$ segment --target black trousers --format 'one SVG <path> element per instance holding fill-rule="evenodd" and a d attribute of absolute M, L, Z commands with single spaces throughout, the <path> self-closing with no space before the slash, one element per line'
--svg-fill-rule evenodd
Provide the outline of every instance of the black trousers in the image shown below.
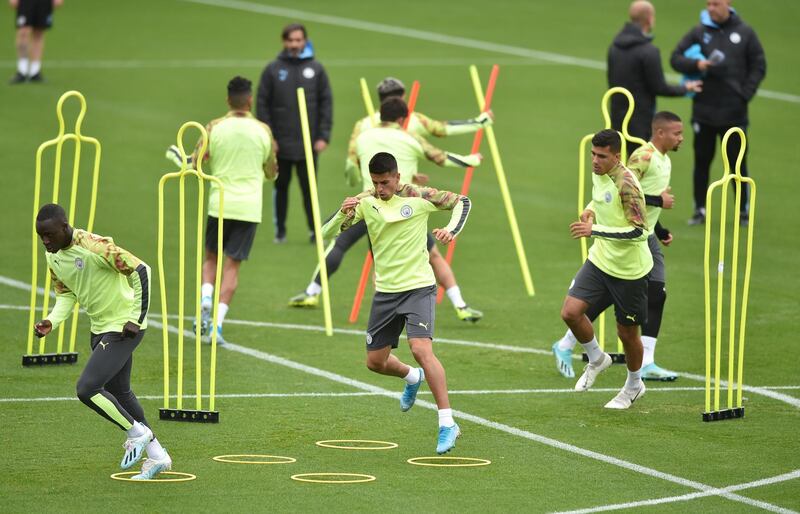
<path fill-rule="evenodd" d="M 305 159 L 299 160 L 291 160 L 278 158 L 278 167 L 279 175 L 275 182 L 274 191 L 274 220 L 276 231 L 276 236 L 280 237 L 284 237 L 286 233 L 286 222 L 288 207 L 288 192 L 292 174 L 292 170 L 296 169 L 298 179 L 302 193 L 305 212 L 309 231 L 314 231 L 313 219 L 307 167 Z M 318 157 L 314 153 L 314 167 L 316 171 Z"/>
<path fill-rule="evenodd" d="M 120 416 L 132 425 L 135 420 L 148 426 L 143 408 L 129 386 L 133 359 L 132 354 L 143 338 L 146 330 L 141 330 L 134 338 L 126 338 L 119 332 L 110 332 L 99 334 L 91 334 L 91 344 L 92 352 L 86 365 L 78 380 L 76 387 L 77 396 L 85 404 L 102 416 L 123 429 L 127 428 L 120 423 Z"/>
<path fill-rule="evenodd" d="M 693 172 L 694 188 L 694 201 L 696 209 L 705 208 L 706 204 L 706 195 L 709 183 L 709 170 L 718 145 L 727 130 L 732 127 L 726 126 L 717 126 L 709 125 L 693 120 L 694 138 L 694 168 Z M 741 142 L 738 136 L 734 135 L 729 140 L 727 152 L 732 174 L 735 171 L 735 166 Z M 741 214 L 746 215 L 749 211 L 749 187 L 745 184 L 742 191 Z M 745 153 L 741 167 L 741 176 L 748 176 L 747 153 Z M 748 126 L 744 125 L 739 127 L 746 133 Z M 750 149 L 748 144 L 746 152 Z"/>

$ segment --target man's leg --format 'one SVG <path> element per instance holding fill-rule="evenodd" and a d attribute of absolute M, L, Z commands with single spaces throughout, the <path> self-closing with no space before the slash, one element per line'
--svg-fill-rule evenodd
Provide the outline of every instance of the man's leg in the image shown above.
<path fill-rule="evenodd" d="M 34 27 L 32 31 L 29 55 L 30 59 L 29 80 L 37 82 L 42 80 L 41 72 L 43 51 L 45 38 L 45 28 Z"/>
<path fill-rule="evenodd" d="M 663 252 L 655 235 L 651 235 L 648 239 L 648 243 L 654 264 L 648 276 L 647 313 L 647 318 L 641 326 L 641 339 L 643 347 L 642 378 L 646 380 L 672 381 L 677 379 L 677 374 L 656 365 L 654 355 L 661 324 L 665 302 L 667 297 L 665 284 L 666 278 Z"/>
<path fill-rule="evenodd" d="M 303 160 L 298 162 L 297 167 L 298 179 L 302 194 L 305 213 L 310 234 L 310 242 L 315 243 L 314 234 L 313 214 L 308 174 L 308 168 L 306 160 Z M 314 168 L 316 171 L 317 156 L 318 155 L 314 154 Z"/>
<path fill-rule="evenodd" d="M 432 340 L 427 338 L 409 338 L 409 343 L 412 354 L 424 371 L 425 380 L 427 381 L 439 410 L 446 409 L 450 409 L 446 378 L 446 373 L 441 363 L 435 355 L 432 348 Z"/>
<path fill-rule="evenodd" d="M 708 186 L 710 165 L 714 157 L 718 130 L 716 128 L 693 120 L 694 138 L 693 145 L 694 151 L 693 188 L 694 198 L 695 212 L 688 223 L 691 225 L 701 224 L 705 222 L 705 210 L 706 194 Z"/>
<path fill-rule="evenodd" d="M 278 168 L 279 174 L 274 184 L 273 199 L 275 234 L 274 243 L 281 243 L 285 242 L 286 236 L 286 222 L 288 207 L 288 190 L 291 178 L 292 169 L 294 165 L 294 161 L 278 158 Z"/>
<path fill-rule="evenodd" d="M 483 317 L 483 313 L 468 306 L 462 296 L 451 267 L 447 262 L 438 249 L 433 243 L 429 243 L 429 261 L 434 273 L 437 283 L 443 287 L 448 298 L 451 302 L 456 311 L 458 317 L 463 321 L 467 321 L 476 322 Z"/>
<path fill-rule="evenodd" d="M 17 71 L 10 81 L 11 84 L 15 84 L 25 82 L 29 74 L 30 66 L 30 48 L 33 30 L 32 26 L 19 26 L 16 31 L 15 44 L 17 55 Z"/>

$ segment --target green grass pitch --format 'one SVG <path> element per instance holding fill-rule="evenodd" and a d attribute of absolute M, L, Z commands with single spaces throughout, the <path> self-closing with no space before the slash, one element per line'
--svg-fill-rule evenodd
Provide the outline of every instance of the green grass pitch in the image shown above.
<path fill-rule="evenodd" d="M 556 512 L 668 498 L 665 503 L 635 504 L 633 510 L 651 512 L 800 511 L 800 395 L 797 254 L 800 249 L 796 125 L 800 115 L 799 4 L 792 0 L 739 0 L 735 6 L 759 34 L 767 54 L 769 73 L 751 107 L 749 166 L 759 188 L 744 377 L 746 418 L 702 424 L 703 382 L 692 377 L 704 374 L 703 319 L 703 229 L 685 225 L 691 211 L 690 102 L 663 98 L 658 105 L 687 119 L 687 140 L 672 160 L 676 209 L 661 216 L 676 238 L 666 252 L 669 295 L 656 357 L 660 365 L 686 374 L 672 384 L 649 384 L 648 394 L 627 412 L 609 412 L 601 408 L 625 379 L 618 365 L 599 378 L 594 391 L 579 396 L 555 370 L 549 346 L 565 331 L 558 313 L 567 287 L 579 264 L 579 250 L 566 229 L 576 214 L 577 145 L 581 137 L 602 127 L 599 102 L 605 88 L 604 60 L 608 44 L 625 19 L 627 0 L 393 2 L 253 0 L 98 2 L 66 1 L 47 36 L 43 83 L 0 87 L 0 152 L 3 156 L 2 244 L 0 250 L 0 318 L 4 336 L 0 351 L 0 495 L 2 512 L 188 511 L 473 512 Z M 454 269 L 467 301 L 487 315 L 476 326 L 458 322 L 446 299 L 438 310 L 436 350 L 447 369 L 453 407 L 468 415 L 460 419 L 463 435 L 452 455 L 490 459 L 490 467 L 430 468 L 407 465 L 406 458 L 434 455 L 437 416 L 423 404 L 404 414 L 385 392 L 400 392 L 401 381 L 371 374 L 365 367 L 363 336 L 371 292 L 356 324 L 346 322 L 366 246 L 353 248 L 332 283 L 334 337 L 305 328 L 322 325 L 322 311 L 291 311 L 285 302 L 309 281 L 316 257 L 305 230 L 297 185 L 292 186 L 287 245 L 273 245 L 271 186 L 265 187 L 264 220 L 226 323 L 225 336 L 237 346 L 220 350 L 217 387 L 218 426 L 158 422 L 162 386 L 161 331 L 152 327 L 135 356 L 133 384 L 159 437 L 174 458 L 174 470 L 197 474 L 196 481 L 178 484 L 132 484 L 109 480 L 121 456 L 122 434 L 74 399 L 74 385 L 88 352 L 88 323 L 80 322 L 79 365 L 29 369 L 19 366 L 28 331 L 29 282 L 34 159 L 38 144 L 56 135 L 55 103 L 64 90 L 79 89 L 89 102 L 82 132 L 100 139 L 103 148 L 96 230 L 156 266 L 157 179 L 172 168 L 162 155 L 185 120 L 205 122 L 225 112 L 225 82 L 238 73 L 257 81 L 264 64 L 278 54 L 280 27 L 293 20 L 305 22 L 334 88 L 334 137 L 318 166 L 322 212 L 331 213 L 349 191 L 342 180 L 347 140 L 354 121 L 364 114 L 357 79 L 366 77 L 371 87 L 386 75 L 422 82 L 417 110 L 439 119 L 458 119 L 478 113 L 466 68 L 477 63 L 485 84 L 492 62 L 501 65 L 494 101 L 496 131 L 537 294 L 526 297 L 492 164 L 476 169 L 471 194 L 475 207 L 457 248 Z M 666 69 L 671 48 L 696 20 L 703 3 L 658 0 L 656 37 Z M 328 485 L 293 482 L 289 475 L 315 472 L 367 473 L 378 479 L 366 484 Z M 213 462 L 213 455 L 247 453 L 291 456 L 292 465 L 246 466 Z M 399 443 L 389 451 L 346 451 L 316 447 L 321 439 L 375 439 Z M 15 62 L 11 9 L 3 8 L 2 66 L 10 78 Z M 434 186 L 459 190 L 462 172 L 424 167 Z M 460 154 L 469 151 L 470 136 L 435 142 Z M 532 50 L 577 58 L 558 63 Z M 447 36 L 437 42 L 410 29 Z M 184 389 L 195 391 L 189 364 Z M 721 159 L 715 159 L 712 176 L 722 176 Z M 78 227 L 86 222 L 86 203 L 79 209 Z M 167 264 L 176 264 L 172 240 Z M 412 359 L 404 342 L 397 354 Z M 160 304 L 154 290 L 152 316 Z"/>

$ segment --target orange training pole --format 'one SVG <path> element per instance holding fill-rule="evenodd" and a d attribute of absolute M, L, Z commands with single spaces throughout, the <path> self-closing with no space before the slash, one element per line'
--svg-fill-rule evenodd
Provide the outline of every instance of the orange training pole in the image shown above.
<path fill-rule="evenodd" d="M 349 323 L 354 323 L 357 321 L 366 286 L 367 280 L 372 266 L 373 260 L 372 253 L 368 250 L 362 269 L 361 275 L 349 318 Z M 418 81 L 414 80 L 411 91 L 408 104 L 408 114 L 404 122 L 403 129 L 407 130 L 411 115 L 414 111 L 415 106 L 417 99 L 420 85 Z"/>
<path fill-rule="evenodd" d="M 495 64 L 492 69 L 486 91 L 485 102 L 485 107 L 484 111 L 488 111 L 490 108 L 496 81 L 499 70 L 499 66 Z M 474 167 L 467 167 L 460 195 L 465 196 L 468 194 L 474 169 Z M 479 129 L 475 134 L 471 152 L 473 154 L 479 152 L 483 134 L 483 129 Z M 452 261 L 457 239 L 453 239 L 448 245 L 446 256 L 446 261 L 449 265 Z M 437 294 L 437 303 L 441 303 L 445 291 L 440 287 Z"/>

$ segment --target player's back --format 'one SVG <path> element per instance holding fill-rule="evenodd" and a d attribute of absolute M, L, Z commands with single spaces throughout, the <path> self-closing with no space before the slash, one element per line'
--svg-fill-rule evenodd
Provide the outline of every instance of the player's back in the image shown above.
<path fill-rule="evenodd" d="M 397 123 L 382 123 L 380 126 L 366 130 L 359 135 L 356 141 L 356 152 L 359 160 L 364 189 L 368 189 L 372 184 L 369 172 L 369 161 L 376 153 L 385 152 L 392 154 L 396 159 L 401 183 L 411 183 L 412 178 L 417 172 L 419 159 L 424 157 L 423 147 L 414 137 L 402 130 Z"/>

